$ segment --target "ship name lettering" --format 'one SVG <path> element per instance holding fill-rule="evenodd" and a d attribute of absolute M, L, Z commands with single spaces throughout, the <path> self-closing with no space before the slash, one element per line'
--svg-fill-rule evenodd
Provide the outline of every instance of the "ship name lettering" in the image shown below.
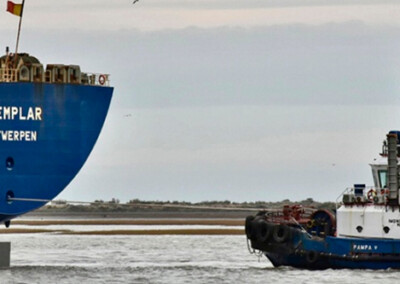
<path fill-rule="evenodd" d="M 0 106 L 0 120 L 12 120 L 16 119 L 23 120 L 42 120 L 42 108 L 40 107 L 30 107 L 26 109 L 22 107 L 12 106 Z"/>
<path fill-rule="evenodd" d="M 5 141 L 27 141 L 31 142 L 33 141 L 37 141 L 37 131 L 26 131 L 22 130 L 18 131 L 12 130 L 8 130 L 6 131 L 0 130 L 0 140 Z"/>
<path fill-rule="evenodd" d="M 377 245 L 371 246 L 373 245 L 360 245 L 354 244 L 353 246 L 353 250 L 370 250 L 368 251 L 377 250 L 378 248 L 378 246 Z"/>

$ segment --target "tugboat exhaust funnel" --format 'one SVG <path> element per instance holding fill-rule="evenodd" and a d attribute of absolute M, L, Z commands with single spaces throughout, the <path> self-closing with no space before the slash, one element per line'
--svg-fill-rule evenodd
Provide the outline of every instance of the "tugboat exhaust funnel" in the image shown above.
<path fill-rule="evenodd" d="M 398 205 L 400 202 L 399 197 L 398 174 L 398 170 L 397 147 L 397 143 L 398 139 L 397 134 L 393 133 L 387 134 L 388 148 L 388 186 L 389 194 L 388 198 L 389 200 L 389 204 L 394 205 Z"/>

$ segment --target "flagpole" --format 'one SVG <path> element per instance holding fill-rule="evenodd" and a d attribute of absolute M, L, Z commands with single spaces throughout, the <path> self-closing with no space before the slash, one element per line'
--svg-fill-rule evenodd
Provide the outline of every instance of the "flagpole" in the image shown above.
<path fill-rule="evenodd" d="M 15 56 L 17 56 L 19 43 L 20 33 L 21 29 L 22 19 L 24 8 L 24 4 L 25 0 L 22 0 L 21 12 L 20 17 L 18 30 L 17 37 L 15 52 Z"/>

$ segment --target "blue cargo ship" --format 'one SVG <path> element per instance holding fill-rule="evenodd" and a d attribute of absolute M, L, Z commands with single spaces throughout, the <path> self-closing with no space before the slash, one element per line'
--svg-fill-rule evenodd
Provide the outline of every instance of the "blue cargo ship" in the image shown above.
<path fill-rule="evenodd" d="M 286 206 L 281 210 L 267 210 L 258 212 L 255 216 L 247 216 L 245 227 L 250 251 L 254 253 L 258 251 L 269 259 L 274 266 L 289 266 L 310 269 L 338 269 L 342 268 L 359 269 L 400 269 L 400 176 L 399 171 L 400 131 L 391 131 L 384 142 L 381 155 L 371 163 L 374 185 L 368 188 L 363 184 L 357 184 L 345 190 L 338 198 L 336 214 L 327 210 L 319 210 L 297 206 Z"/>
<path fill-rule="evenodd" d="M 83 166 L 95 144 L 104 123 L 112 97 L 113 88 L 109 86 L 109 74 L 90 74 L 81 72 L 80 67 L 76 65 L 49 64 L 45 67 L 34 57 L 27 54 L 7 54 L 0 58 L 0 222 L 4 222 L 8 226 L 11 219 L 17 216 L 38 208 L 59 194 L 71 181 Z"/>

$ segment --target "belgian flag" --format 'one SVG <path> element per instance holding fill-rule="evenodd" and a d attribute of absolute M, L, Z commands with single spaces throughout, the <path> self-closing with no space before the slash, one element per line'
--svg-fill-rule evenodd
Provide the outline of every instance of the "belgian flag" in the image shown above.
<path fill-rule="evenodd" d="M 17 16 L 21 17 L 22 15 L 23 5 L 21 4 L 16 4 L 10 1 L 8 1 L 7 4 L 7 11 Z"/>

